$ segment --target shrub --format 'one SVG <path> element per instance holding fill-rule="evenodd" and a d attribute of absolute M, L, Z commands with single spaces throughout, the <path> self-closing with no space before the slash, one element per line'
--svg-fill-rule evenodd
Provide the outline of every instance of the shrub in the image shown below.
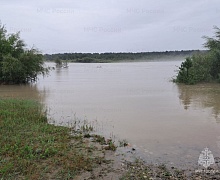
<path fill-rule="evenodd" d="M 179 68 L 178 74 L 176 79 L 174 81 L 176 82 L 188 84 L 193 84 L 201 82 L 207 82 L 213 80 L 215 80 L 220 81 L 220 75 L 219 77 L 220 71 L 220 30 L 218 27 L 214 27 L 215 31 L 216 30 L 214 38 L 210 38 L 205 36 L 206 42 L 203 46 L 209 49 L 208 53 L 202 54 L 198 54 L 194 55 L 191 57 L 187 57 L 185 61 L 183 62 Z"/>
<path fill-rule="evenodd" d="M 48 73 L 49 69 L 50 68 L 44 68 L 44 63 L 42 54 L 40 54 L 40 52 L 33 48 L 29 50 L 25 48 L 25 44 L 20 38 L 19 33 L 13 34 L 7 34 L 7 29 L 6 31 L 5 27 L 0 24 L 0 84 L 4 83 L 5 84 L 16 84 L 32 82 L 37 80 L 37 75 L 41 74 L 45 75 L 44 74 Z"/>

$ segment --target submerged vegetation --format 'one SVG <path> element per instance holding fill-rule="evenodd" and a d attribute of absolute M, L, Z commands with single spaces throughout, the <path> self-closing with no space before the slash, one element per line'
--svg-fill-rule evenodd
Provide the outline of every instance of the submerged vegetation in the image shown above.
<path fill-rule="evenodd" d="M 208 48 L 208 51 L 205 53 L 199 53 L 187 58 L 186 59 L 181 65 L 181 67 L 179 67 L 179 69 L 177 77 L 174 81 L 179 83 L 192 84 L 203 82 L 217 81 L 220 82 L 220 30 L 219 28 L 215 26 L 214 28 L 215 32 L 215 36 L 213 38 L 205 36 L 203 37 L 206 41 L 204 45 L 204 47 Z"/>
<path fill-rule="evenodd" d="M 29 49 L 31 50 L 26 49 L 24 41 L 20 39 L 19 33 L 13 34 L 7 34 L 7 30 L 4 26 L 0 24 L 0 84 L 16 84 L 32 82 L 37 80 L 38 73 L 39 74 L 44 74 L 48 73 L 49 68 L 44 68 L 44 66 L 43 55 L 39 53 L 35 48 Z"/>

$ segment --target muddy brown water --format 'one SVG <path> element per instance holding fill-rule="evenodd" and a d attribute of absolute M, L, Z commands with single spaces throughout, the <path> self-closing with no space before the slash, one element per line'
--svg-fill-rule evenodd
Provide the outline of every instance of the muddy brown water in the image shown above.
<path fill-rule="evenodd" d="M 47 106 L 50 120 L 59 125 L 67 125 L 72 123 L 77 119 L 82 120 L 86 120 L 93 125 L 97 131 L 107 136 L 113 137 L 121 140 L 126 139 L 136 150 L 137 155 L 149 162 L 162 162 L 172 165 L 184 167 L 197 166 L 200 153 L 206 146 L 210 149 L 215 157 L 220 157 L 220 84 L 203 84 L 191 86 L 175 84 L 169 81 L 176 73 L 175 71 L 182 61 L 158 61 L 156 62 L 118 63 L 104 64 L 83 64 L 79 63 L 73 64 L 69 64 L 69 68 L 59 68 L 51 72 L 49 77 L 44 78 L 40 77 L 38 82 L 32 85 L 8 86 L 0 86 L 0 97 L 13 97 L 33 99 L 38 100 Z M 52 62 L 49 66 L 55 66 Z"/>

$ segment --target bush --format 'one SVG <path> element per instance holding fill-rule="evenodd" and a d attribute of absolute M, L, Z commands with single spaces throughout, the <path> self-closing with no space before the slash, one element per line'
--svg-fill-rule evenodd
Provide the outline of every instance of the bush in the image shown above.
<path fill-rule="evenodd" d="M 188 84 L 193 84 L 201 82 L 207 82 L 212 80 L 219 81 L 220 81 L 220 75 L 219 77 L 220 71 L 220 29 L 216 27 L 213 28 L 216 30 L 215 34 L 215 38 L 203 37 L 206 39 L 206 43 L 203 45 L 207 48 L 209 48 L 208 52 L 204 54 L 197 54 L 187 58 L 186 59 L 181 65 L 179 69 L 177 77 L 174 81 L 176 82 Z"/>
<path fill-rule="evenodd" d="M 190 73 L 190 69 L 192 66 L 192 59 L 188 57 L 187 59 L 186 57 L 186 61 L 182 62 L 181 67 L 179 67 L 179 72 L 177 78 L 177 82 L 182 82 L 188 84 L 190 80 L 190 75 L 191 77 Z"/>
<path fill-rule="evenodd" d="M 4 83 L 5 84 L 16 84 L 32 82 L 37 80 L 37 75 L 41 74 L 45 75 L 44 74 L 48 73 L 49 69 L 44 67 L 43 55 L 39 53 L 36 49 L 33 48 L 29 50 L 26 49 L 25 46 L 24 42 L 20 39 L 19 33 L 7 35 L 7 31 L 4 26 L 3 27 L 0 23 L 0 84 Z"/>
<path fill-rule="evenodd" d="M 211 59 L 212 57 L 212 62 L 210 72 L 212 76 L 214 79 L 218 79 L 219 78 L 220 70 L 220 50 L 213 50 L 215 51 L 211 51 L 210 53 Z"/>

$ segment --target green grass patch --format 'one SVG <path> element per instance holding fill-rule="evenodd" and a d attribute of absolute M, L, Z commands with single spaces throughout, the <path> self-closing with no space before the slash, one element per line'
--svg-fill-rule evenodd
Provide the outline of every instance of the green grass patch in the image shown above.
<path fill-rule="evenodd" d="M 42 108 L 37 102 L 26 100 L 21 100 L 5 99 L 0 101 L 0 175 L 0 179 L 67 179 L 71 179 L 84 170 L 91 170 L 96 162 L 96 160 L 91 156 L 90 151 L 82 151 L 79 149 L 84 148 L 81 137 L 77 139 L 70 135 L 70 129 L 65 127 L 61 127 L 48 124 L 45 113 L 43 113 Z"/>

